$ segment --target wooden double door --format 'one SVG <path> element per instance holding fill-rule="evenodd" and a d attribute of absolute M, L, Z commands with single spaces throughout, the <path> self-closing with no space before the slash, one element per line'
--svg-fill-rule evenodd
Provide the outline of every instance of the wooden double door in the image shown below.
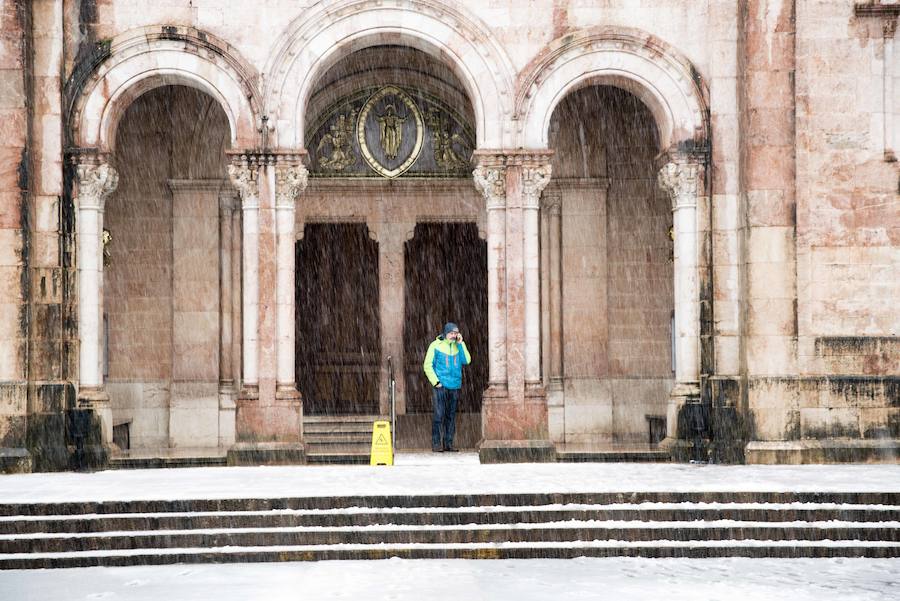
<path fill-rule="evenodd" d="M 304 400 L 304 413 L 313 415 L 378 414 L 379 404 L 380 348 L 378 244 L 370 238 L 365 224 L 306 224 L 303 238 L 296 247 L 296 379 Z"/>

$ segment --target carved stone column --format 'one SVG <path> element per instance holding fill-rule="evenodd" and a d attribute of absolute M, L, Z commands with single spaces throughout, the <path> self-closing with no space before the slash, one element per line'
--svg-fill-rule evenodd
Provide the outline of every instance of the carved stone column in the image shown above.
<path fill-rule="evenodd" d="M 304 191 L 308 183 L 308 170 L 301 164 L 301 155 L 283 155 L 275 164 L 276 272 L 276 320 L 277 396 L 298 396 L 295 379 L 295 241 L 295 205 L 297 197 Z"/>
<path fill-rule="evenodd" d="M 505 249 L 506 169 L 501 157 L 486 155 L 479 158 L 479 164 L 473 172 L 475 185 L 485 197 L 487 217 L 486 221 L 487 239 L 488 282 L 488 310 L 489 390 L 487 394 L 504 394 L 506 387 L 507 370 L 506 357 L 506 342 Z"/>
<path fill-rule="evenodd" d="M 683 157 L 675 157 L 672 161 L 664 165 L 658 175 L 658 186 L 669 194 L 672 201 L 674 237 L 674 290 L 675 386 L 671 394 L 667 415 L 667 437 L 671 443 L 677 435 L 678 412 L 685 402 L 699 400 L 699 366 L 700 335 L 697 208 L 699 194 L 703 194 L 704 184 L 704 165 L 701 161 Z"/>
<path fill-rule="evenodd" d="M 228 169 L 230 180 L 240 194 L 243 217 L 242 222 L 242 346 L 243 372 L 241 397 L 256 396 L 258 386 L 258 322 L 259 300 L 258 280 L 259 276 L 259 241 L 258 237 L 259 217 L 259 171 L 256 163 L 249 155 L 234 155 Z"/>
<path fill-rule="evenodd" d="M 525 379 L 526 387 L 533 389 L 541 386 L 540 342 L 541 328 L 540 297 L 540 245 L 539 214 L 541 193 L 550 181 L 551 165 L 547 163 L 523 166 L 522 171 L 523 224 L 525 293 Z"/>
<path fill-rule="evenodd" d="M 77 183 L 76 208 L 76 256 L 78 279 L 79 378 L 78 402 L 80 407 L 93 410 L 100 420 L 103 445 L 109 445 L 112 440 L 112 416 L 108 397 L 103 388 L 103 268 L 103 218 L 105 199 L 116 189 L 119 174 L 110 166 L 108 156 L 98 152 L 80 152 L 75 158 Z"/>

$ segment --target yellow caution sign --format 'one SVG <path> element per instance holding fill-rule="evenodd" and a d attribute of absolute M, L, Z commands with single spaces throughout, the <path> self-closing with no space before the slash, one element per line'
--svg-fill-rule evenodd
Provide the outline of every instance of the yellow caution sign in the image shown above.
<path fill-rule="evenodd" d="M 373 429 L 370 461 L 370 465 L 393 465 L 393 449 L 391 439 L 390 421 L 376 421 L 373 425 Z"/>

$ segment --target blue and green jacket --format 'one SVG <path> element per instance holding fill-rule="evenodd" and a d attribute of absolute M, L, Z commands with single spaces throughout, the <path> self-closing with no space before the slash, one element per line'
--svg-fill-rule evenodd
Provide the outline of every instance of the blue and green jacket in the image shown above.
<path fill-rule="evenodd" d="M 462 367 L 471 363 L 471 356 L 464 342 L 458 343 L 447 340 L 442 336 L 438 336 L 430 345 L 426 354 L 423 367 L 426 375 L 433 387 L 440 383 L 446 389 L 460 389 L 462 384 Z"/>

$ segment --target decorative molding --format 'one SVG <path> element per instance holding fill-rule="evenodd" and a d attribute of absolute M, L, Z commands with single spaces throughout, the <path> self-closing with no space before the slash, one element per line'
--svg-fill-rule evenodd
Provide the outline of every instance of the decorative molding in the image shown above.
<path fill-rule="evenodd" d="M 473 175 L 475 186 L 482 194 L 486 201 L 486 206 L 488 210 L 499 209 L 505 208 L 506 202 L 506 167 L 502 165 L 479 165 L 473 170 Z"/>
<path fill-rule="evenodd" d="M 542 192 L 546 187 L 550 181 L 552 171 L 552 167 L 550 163 L 546 163 L 538 166 L 525 166 L 522 170 L 523 198 L 523 207 L 527 209 L 539 209 L 540 205 L 540 197 Z"/>
<path fill-rule="evenodd" d="M 513 118 L 519 122 L 519 127 L 523 127 L 535 93 L 546 80 L 562 65 L 582 55 L 615 52 L 634 54 L 652 62 L 661 68 L 675 81 L 686 96 L 693 99 L 697 107 L 708 107 L 708 90 L 696 76 L 697 72 L 688 59 L 681 56 L 674 47 L 653 35 L 637 29 L 619 26 L 597 26 L 569 33 L 549 43 L 522 71 L 522 76 L 515 96 Z M 706 139 L 706 132 L 699 132 Z"/>
<path fill-rule="evenodd" d="M 228 175 L 232 184 L 237 190 L 241 196 L 242 206 L 245 209 L 259 209 L 258 188 L 258 165 L 248 160 L 246 156 L 242 156 L 240 159 L 234 160 L 228 167 Z"/>
<path fill-rule="evenodd" d="M 896 28 L 896 21 L 900 13 L 900 3 L 895 3 L 887 4 L 883 3 L 879 0 L 871 0 L 870 2 L 864 3 L 856 3 L 854 6 L 854 14 L 858 17 L 867 17 L 884 18 L 888 20 L 894 19 Z"/>
<path fill-rule="evenodd" d="M 90 137 L 85 129 L 105 128 L 109 119 L 117 120 L 120 115 L 107 115 L 108 105 L 123 92 L 127 94 L 133 90 L 139 93 L 153 86 L 151 80 L 157 78 L 171 83 L 176 76 L 167 65 L 160 65 L 160 57 L 169 57 L 174 53 L 183 55 L 185 63 L 195 64 L 199 60 L 205 64 L 194 67 L 190 77 L 209 86 L 204 91 L 221 101 L 229 100 L 215 94 L 222 87 L 213 84 L 216 78 L 208 78 L 201 74 L 206 70 L 219 70 L 216 75 L 223 76 L 234 85 L 236 106 L 222 106 L 233 120 L 233 139 L 251 142 L 248 138 L 256 135 L 259 117 L 262 113 L 262 96 L 258 86 L 259 76 L 252 64 L 243 58 L 235 47 L 211 33 L 183 25 L 154 25 L 129 30 L 96 45 L 96 50 L 79 63 L 64 88 L 65 113 L 68 117 L 67 135 L 71 136 L 69 144 L 104 143 L 102 133 Z M 101 113 L 85 115 L 86 110 L 96 111 L 98 106 Z M 97 105 L 92 102 L 98 95 L 103 98 Z M 114 145 L 114 140 L 106 140 L 110 148 Z M 118 71 L 125 69 L 128 73 L 124 74 Z M 240 103 L 246 103 L 243 111 Z"/>

